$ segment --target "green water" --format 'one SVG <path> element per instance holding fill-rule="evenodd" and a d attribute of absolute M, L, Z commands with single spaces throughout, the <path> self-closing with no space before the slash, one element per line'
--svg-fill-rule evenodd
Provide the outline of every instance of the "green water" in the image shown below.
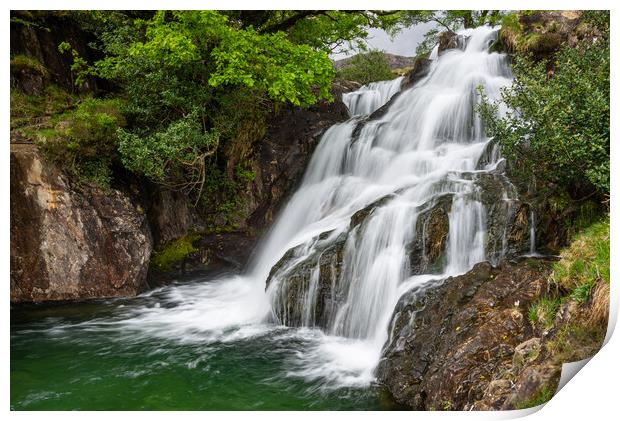
<path fill-rule="evenodd" d="M 323 388 L 319 379 L 310 380 L 291 374 L 291 358 L 306 349 L 305 338 L 287 334 L 284 328 L 267 329 L 259 334 L 239 339 L 186 341 L 133 333 L 115 326 L 115 321 L 124 318 L 133 310 L 146 306 L 145 299 L 137 298 L 94 303 L 45 306 L 14 307 L 11 311 L 11 409 L 18 410 L 299 410 L 358 410 L 381 409 L 376 389 L 369 387 L 351 387 Z"/>

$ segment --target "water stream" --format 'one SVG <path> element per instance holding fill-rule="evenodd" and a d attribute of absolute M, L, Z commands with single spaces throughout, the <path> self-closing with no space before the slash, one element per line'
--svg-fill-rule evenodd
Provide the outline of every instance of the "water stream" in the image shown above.
<path fill-rule="evenodd" d="M 11 317 L 11 403 L 14 408 L 66 409 L 177 408 L 186 409 L 370 409 L 380 407 L 371 387 L 381 350 L 388 337 L 389 322 L 399 297 L 415 284 L 464 272 L 489 256 L 485 241 L 487 212 L 471 175 L 493 171 L 501 158 L 495 153 L 481 169 L 479 163 L 489 141 L 474 110 L 477 86 L 482 85 L 490 98 L 498 98 L 500 88 L 511 82 L 506 56 L 486 51 L 496 34 L 492 29 L 483 27 L 463 32 L 463 48 L 444 52 L 434 59 L 427 77 L 399 95 L 380 119 L 366 121 L 366 117 L 399 92 L 401 79 L 375 83 L 343 96 L 353 118 L 328 129 L 313 155 L 301 184 L 258 247 L 246 273 L 221 276 L 165 287 L 136 298 L 78 305 L 16 311 Z M 293 323 L 279 308 L 287 303 L 287 275 L 312 259 L 321 241 L 332 242 L 345 235 L 342 272 L 333 278 L 333 292 L 343 298 L 327 310 L 328 320 L 320 326 L 315 312 L 320 268 L 314 268 L 298 305 L 301 318 Z M 446 193 L 452 195 L 446 260 L 439 272 L 411 274 L 406 248 L 415 238 L 414 225 L 424 207 Z M 351 217 L 360 210 L 384 198 L 361 227 L 350 230 Z M 272 268 L 290 248 L 295 248 L 294 258 L 284 263 L 264 288 Z"/>

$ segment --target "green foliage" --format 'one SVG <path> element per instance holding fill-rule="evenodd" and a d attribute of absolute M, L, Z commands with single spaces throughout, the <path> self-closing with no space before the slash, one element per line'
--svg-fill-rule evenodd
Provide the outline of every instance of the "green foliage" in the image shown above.
<path fill-rule="evenodd" d="M 212 154 L 217 147 L 219 139 L 219 133 L 212 130 L 206 133 L 198 119 L 198 111 L 191 113 L 172 123 L 165 129 L 143 137 L 119 128 L 118 135 L 120 140 L 118 148 L 124 165 L 130 170 L 144 175 L 156 182 L 178 189 L 191 191 L 196 187 L 202 188 L 206 175 L 206 157 Z"/>
<path fill-rule="evenodd" d="M 502 100 L 510 110 L 503 116 L 498 115 L 498 104 L 490 104 L 485 97 L 479 111 L 486 123 L 489 135 L 494 137 L 509 161 L 518 163 L 517 169 L 525 178 L 534 174 L 542 179 L 553 182 L 569 190 L 581 186 L 582 190 L 595 191 L 603 195 L 609 194 L 610 108 L 609 100 L 610 90 L 609 68 L 610 62 L 609 33 L 602 32 L 602 36 L 592 42 L 582 42 L 576 47 L 563 47 L 555 57 L 555 70 L 550 75 L 545 62 L 534 62 L 530 57 L 516 54 L 513 67 L 515 79 L 511 87 L 503 91 Z"/>
<path fill-rule="evenodd" d="M 61 53 L 67 53 L 71 54 L 72 62 L 70 66 L 71 74 L 74 79 L 73 83 L 77 86 L 82 86 L 85 82 L 87 77 L 93 73 L 88 65 L 87 61 L 79 55 L 78 51 L 73 48 L 68 42 L 61 42 L 58 46 L 58 51 Z"/>
<path fill-rule="evenodd" d="M 155 269 L 162 271 L 168 271 L 172 269 L 175 264 L 181 262 L 191 254 L 198 250 L 193 246 L 193 242 L 199 237 L 195 235 L 191 234 L 186 236 L 178 238 L 170 242 L 159 251 L 154 252 L 151 261 Z"/>
<path fill-rule="evenodd" d="M 393 79 L 394 75 L 391 70 L 389 63 L 383 52 L 378 50 L 374 50 L 367 53 L 354 55 L 347 64 L 339 70 L 337 75 L 340 79 L 356 81 L 362 84 L 366 84 L 377 81 Z"/>
<path fill-rule="evenodd" d="M 265 132 L 265 116 L 273 101 L 308 106 L 320 99 L 331 99 L 330 86 L 334 71 L 326 52 L 292 40 L 284 31 L 261 31 L 250 25 L 244 26 L 224 13 L 216 11 L 161 11 L 136 19 L 117 12 L 101 12 L 89 14 L 90 24 L 101 22 L 98 34 L 105 57 L 90 68 L 89 72 L 118 83 L 127 99 L 123 112 L 130 124 L 128 128 L 119 132 L 121 161 L 129 169 L 163 185 L 195 195 L 197 201 L 212 179 L 218 179 L 216 154 L 222 144 L 228 160 L 242 160 L 250 145 Z M 269 25 L 278 24 L 270 14 Z"/>
<path fill-rule="evenodd" d="M 326 53 L 314 51 L 310 46 L 293 44 L 283 32 L 263 35 L 249 28 L 243 31 L 236 31 L 223 37 L 222 42 L 210 53 L 217 67 L 209 80 L 209 84 L 215 87 L 223 85 L 243 85 L 265 93 L 272 100 L 306 106 L 314 104 L 318 98 L 331 99 L 329 91 L 334 73 L 333 67 Z M 314 91 L 314 87 L 318 87 L 318 97 Z"/>
<path fill-rule="evenodd" d="M 101 99 L 87 98 L 80 103 L 75 110 L 63 114 L 54 128 L 40 131 L 38 135 L 38 143 L 47 156 L 62 165 L 63 168 L 75 174 L 82 181 L 93 182 L 103 187 L 108 187 L 111 180 L 111 172 L 110 167 L 116 155 L 117 145 L 117 129 L 125 125 L 125 121 L 120 112 L 120 101 L 116 99 Z"/>

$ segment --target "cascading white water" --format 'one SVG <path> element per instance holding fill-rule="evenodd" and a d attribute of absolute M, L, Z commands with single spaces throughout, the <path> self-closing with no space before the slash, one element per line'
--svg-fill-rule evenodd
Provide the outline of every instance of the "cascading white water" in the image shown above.
<path fill-rule="evenodd" d="M 327 385 L 365 385 L 373 379 L 373 372 L 387 338 L 390 318 L 399 298 L 415 284 L 464 272 L 486 257 L 485 243 L 487 211 L 479 198 L 478 188 L 472 180 L 472 174 L 487 173 L 495 168 L 500 157 L 493 153 L 482 170 L 476 167 L 488 143 L 480 120 L 474 111 L 478 86 L 482 85 L 491 100 L 499 97 L 500 88 L 510 83 L 510 71 L 505 56 L 487 51 L 496 31 L 486 26 L 461 33 L 469 40 L 463 48 L 446 51 L 432 63 L 428 74 L 413 87 L 401 93 L 379 119 L 370 121 L 357 117 L 333 126 L 325 133 L 310 162 L 301 185 L 286 205 L 268 234 L 258 246 L 256 255 L 246 274 L 197 284 L 172 287 L 158 293 L 163 304 L 134 311 L 123 320 L 115 322 L 132 333 L 186 341 L 229 341 L 277 330 L 269 321 L 288 322 L 279 318 L 273 309 L 290 299 L 281 289 L 288 282 L 287 271 L 310 261 L 319 241 L 329 243 L 346 235 L 339 278 L 331 277 L 330 319 L 322 331 L 311 328 L 317 325 L 315 311 L 319 290 L 319 266 L 312 269 L 307 289 L 299 293 L 301 329 L 294 331 L 308 342 L 307 349 L 291 362 L 290 375 L 324 380 Z M 421 210 L 445 194 L 453 198 L 450 210 L 446 261 L 440 273 L 411 275 L 407 247 L 416 235 L 414 227 Z M 400 79 L 369 85 L 343 97 L 353 116 L 366 115 L 383 105 L 400 89 Z M 348 232 L 352 215 L 380 200 L 363 224 Z M 295 247 L 295 252 L 273 276 L 266 292 L 265 285 L 272 269 L 287 251 Z"/>
<path fill-rule="evenodd" d="M 392 80 L 386 81 L 375 82 L 365 85 L 358 90 L 353 92 L 343 93 L 342 99 L 349 111 L 351 116 L 358 116 L 370 114 L 388 102 L 400 89 L 403 77 L 399 77 Z"/>
<path fill-rule="evenodd" d="M 318 234 L 331 232 L 330 237 L 347 232 L 352 214 L 388 195 L 394 196 L 374 209 L 364 225 L 348 236 L 343 259 L 344 270 L 338 283 L 344 301 L 331 315 L 327 330 L 330 335 L 351 339 L 358 346 L 362 344 L 376 364 L 386 339 L 389 321 L 399 297 L 414 284 L 433 278 L 463 273 L 486 258 L 486 210 L 477 197 L 474 182 L 461 174 L 473 173 L 489 139 L 485 137 L 482 124 L 474 109 L 478 99 L 477 88 L 481 85 L 491 99 L 499 98 L 500 89 L 510 83 L 510 72 L 505 56 L 486 51 L 495 34 L 492 28 L 483 27 L 461 33 L 461 40 L 468 39 L 462 50 L 446 51 L 432 63 L 429 74 L 412 88 L 402 93 L 379 120 L 367 122 L 354 137 L 357 118 L 335 126 L 326 133 L 314 154 L 302 184 L 280 216 L 257 262 L 255 277 L 262 280 L 286 250 L 299 245 L 294 257 L 275 274 L 267 293 L 272 306 L 291 307 L 288 291 L 282 289 L 293 269 L 312 258 Z M 449 218 L 449 233 L 446 263 L 442 274 L 410 276 L 406 247 L 413 241 L 415 221 L 423 205 L 446 193 L 454 196 Z M 380 95 L 383 101 L 393 86 L 373 84 L 349 95 L 346 100 L 353 116 L 372 112 Z M 314 270 L 308 297 L 302 304 L 315 303 L 317 266 Z M 485 170 L 493 169 L 499 158 L 495 154 Z M 311 317 L 301 320 L 301 326 L 313 326 Z M 366 379 L 371 375 L 372 365 L 359 375 Z M 303 308 L 304 315 L 313 309 Z"/>

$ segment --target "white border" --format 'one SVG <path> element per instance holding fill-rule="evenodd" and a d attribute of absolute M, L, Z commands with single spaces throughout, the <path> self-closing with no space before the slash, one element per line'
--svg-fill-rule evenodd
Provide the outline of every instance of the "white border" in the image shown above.
<path fill-rule="evenodd" d="M 225 1 L 196 1 L 178 0 L 173 2 L 160 0 L 145 1 L 123 0 L 38 1 L 28 0 L 16 1 L 10 0 L 4 3 L 2 32 L 3 64 L 1 70 L 4 82 L 0 87 L 4 100 L 2 130 L 7 136 L 9 132 L 9 48 L 10 28 L 8 24 L 10 9 L 25 10 L 64 9 L 293 9 L 457 9 L 461 8 L 488 9 L 612 9 L 612 69 L 618 69 L 618 43 L 616 33 L 618 29 L 618 2 L 592 0 L 588 1 L 563 0 L 543 1 L 526 0 L 517 2 L 475 1 L 464 2 L 439 0 L 423 2 L 385 0 L 381 1 L 358 0 L 354 2 L 338 0 L 292 1 L 288 0 L 256 1 L 229 0 Z M 10 331 L 9 327 L 10 309 L 8 297 L 9 283 L 10 229 L 9 206 L 9 146 L 7 141 L 4 147 L 1 183 L 3 204 L 1 208 L 5 239 L 0 245 L 1 249 L 0 259 L 5 277 L 5 296 L 3 313 L 2 372 L 1 390 L 2 406 L 11 418 L 20 419 L 45 418 L 46 421 L 90 418 L 108 421 L 109 417 L 156 420 L 177 417 L 200 420 L 209 419 L 227 420 L 247 417 L 256 420 L 272 420 L 280 419 L 289 421 L 293 416 L 296 420 L 337 419 L 374 420 L 378 418 L 415 420 L 440 419 L 505 419 L 519 417 L 530 411 L 490 412 L 485 413 L 441 412 L 419 412 L 414 414 L 407 412 L 323 412 L 319 414 L 311 412 L 200 412 L 118 412 L 112 414 L 104 412 L 9 412 L 10 399 L 9 348 Z M 528 417 L 533 420 L 562 419 L 586 419 L 605 420 L 617 417 L 618 386 L 620 366 L 620 341 L 616 335 L 611 335 L 617 319 L 619 293 L 616 280 L 612 278 L 610 325 L 607 338 L 608 342 L 596 356 L 543 408 Z M 611 153 L 612 157 L 612 219 L 611 224 L 612 276 L 618 272 L 618 250 L 617 217 L 613 215 L 618 189 L 618 147 L 613 140 Z M 617 118 L 618 91 L 612 88 L 612 139 L 616 138 Z M 612 73 L 612 87 L 618 88 L 618 70 Z"/>

